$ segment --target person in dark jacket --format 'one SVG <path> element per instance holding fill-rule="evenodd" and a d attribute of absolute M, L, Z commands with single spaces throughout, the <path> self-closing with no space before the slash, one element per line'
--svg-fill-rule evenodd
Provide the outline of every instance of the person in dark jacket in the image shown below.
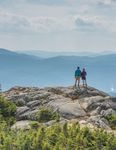
<path fill-rule="evenodd" d="M 75 72 L 75 88 L 77 84 L 77 80 L 78 82 L 78 87 L 80 87 L 80 83 L 81 73 L 80 67 L 77 67 L 77 70 Z"/>
<path fill-rule="evenodd" d="M 81 77 L 83 82 L 83 87 L 84 85 L 87 86 L 86 78 L 87 74 L 85 69 L 84 67 L 81 73 Z"/>

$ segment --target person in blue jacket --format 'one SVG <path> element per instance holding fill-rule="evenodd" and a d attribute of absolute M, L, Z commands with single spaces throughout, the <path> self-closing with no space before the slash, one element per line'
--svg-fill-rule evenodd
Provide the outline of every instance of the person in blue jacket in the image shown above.
<path fill-rule="evenodd" d="M 75 72 L 75 88 L 77 85 L 77 81 L 78 83 L 78 87 L 80 87 L 81 72 L 80 67 L 77 67 L 76 71 Z"/>

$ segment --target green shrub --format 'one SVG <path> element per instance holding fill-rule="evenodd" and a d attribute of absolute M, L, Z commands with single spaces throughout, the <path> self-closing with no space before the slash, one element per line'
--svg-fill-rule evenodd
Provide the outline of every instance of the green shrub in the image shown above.
<path fill-rule="evenodd" d="M 116 150 L 116 139 L 114 135 L 106 132 L 105 131 L 100 129 L 98 130 L 91 130 L 88 128 L 80 128 L 80 126 L 78 124 L 70 126 L 69 127 L 67 123 L 63 126 L 59 124 L 56 124 L 52 126 L 48 127 L 42 125 L 37 129 L 24 130 L 20 130 L 16 131 L 17 130 L 12 130 L 5 125 L 7 124 L 2 124 L 0 127 L 0 150 L 48 150 Z"/>
<path fill-rule="evenodd" d="M 15 120 L 16 109 L 16 105 L 10 101 L 6 100 L 3 96 L 0 96 L 0 115 L 1 121 L 5 120 L 8 124 L 13 124 L 13 123 Z"/>
<path fill-rule="evenodd" d="M 36 121 L 32 121 L 30 124 L 31 128 L 33 129 L 37 129 L 39 127 L 39 123 Z"/>
<path fill-rule="evenodd" d="M 15 102 L 16 106 L 20 107 L 25 105 L 25 101 L 22 99 L 23 100 L 18 100 Z"/>
<path fill-rule="evenodd" d="M 39 108 L 41 109 L 36 113 L 36 118 L 39 122 L 44 123 L 42 122 L 47 122 L 53 120 L 59 121 L 60 116 L 59 115 L 56 111 L 55 113 L 51 108 L 43 107 Z"/>
<path fill-rule="evenodd" d="M 11 102 L 6 100 L 2 97 L 0 97 L 0 150 L 116 150 L 116 137 L 112 134 L 105 131 L 101 129 L 91 130 L 89 128 L 85 127 L 86 128 L 81 128 L 79 124 L 75 123 L 71 125 L 67 123 L 66 122 L 63 126 L 57 123 L 54 125 L 47 127 L 43 125 L 42 125 L 36 121 L 31 123 L 31 129 L 29 130 L 15 130 L 11 129 L 8 125 L 8 122 L 12 123 L 14 118 L 15 118 L 16 106 L 12 103 Z M 36 115 L 38 119 L 40 122 L 44 122 L 59 118 L 59 115 L 51 109 L 43 107 L 42 107 L 38 113 Z M 112 116 L 107 116 L 107 120 L 114 126 L 116 122 L 116 116 L 114 115 L 110 115 Z"/>
<path fill-rule="evenodd" d="M 112 114 L 110 115 L 109 115 L 105 118 L 107 119 L 109 123 L 111 128 L 115 130 L 116 128 L 116 114 Z"/>

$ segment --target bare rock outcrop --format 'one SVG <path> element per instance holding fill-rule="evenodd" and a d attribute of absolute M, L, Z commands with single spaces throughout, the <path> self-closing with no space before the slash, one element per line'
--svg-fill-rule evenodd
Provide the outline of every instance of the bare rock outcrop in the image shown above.
<path fill-rule="evenodd" d="M 9 100 L 13 102 L 17 105 L 17 112 L 16 117 L 17 115 L 17 121 L 32 120 L 36 120 L 35 116 L 41 106 L 51 107 L 54 111 L 58 111 L 61 117 L 69 121 L 72 119 L 76 119 L 80 122 L 86 122 L 86 124 L 91 124 L 95 126 L 110 130 L 110 129 L 109 125 L 105 118 L 108 115 L 114 113 L 115 115 L 116 111 L 116 101 L 106 93 L 103 92 L 91 87 L 86 87 L 88 88 L 81 87 L 80 89 L 76 89 L 73 87 L 49 87 L 45 88 L 27 87 L 15 87 L 3 93 L 5 97 Z"/>

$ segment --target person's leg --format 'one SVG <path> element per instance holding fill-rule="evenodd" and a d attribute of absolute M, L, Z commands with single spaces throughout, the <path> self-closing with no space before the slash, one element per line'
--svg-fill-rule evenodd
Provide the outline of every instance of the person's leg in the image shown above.
<path fill-rule="evenodd" d="M 85 78 L 85 85 L 87 88 L 87 83 Z"/>
<path fill-rule="evenodd" d="M 80 77 L 78 77 L 78 87 L 80 87 Z"/>
<path fill-rule="evenodd" d="M 82 78 L 83 85 L 84 87 L 84 80 Z"/>
<path fill-rule="evenodd" d="M 75 88 L 77 84 L 77 78 L 75 78 Z"/>

